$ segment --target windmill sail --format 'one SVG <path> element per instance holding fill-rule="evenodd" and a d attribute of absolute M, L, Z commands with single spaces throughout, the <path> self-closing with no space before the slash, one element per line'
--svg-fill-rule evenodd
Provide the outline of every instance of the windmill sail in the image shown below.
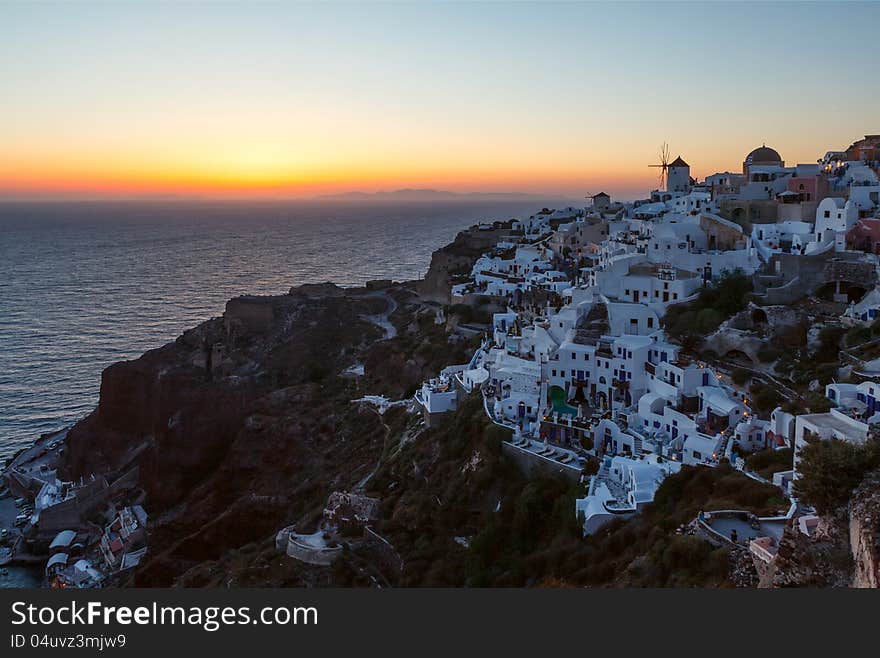
<path fill-rule="evenodd" d="M 659 154 L 660 164 L 652 164 L 648 167 L 653 167 L 660 168 L 659 183 L 659 189 L 665 189 L 667 178 L 667 172 L 669 165 L 669 151 L 668 144 L 665 142 L 661 145 Z"/>

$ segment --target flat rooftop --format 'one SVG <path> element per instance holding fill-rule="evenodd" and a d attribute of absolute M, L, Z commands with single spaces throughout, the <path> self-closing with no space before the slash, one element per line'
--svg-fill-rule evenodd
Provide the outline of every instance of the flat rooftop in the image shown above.
<path fill-rule="evenodd" d="M 805 422 L 817 428 L 834 431 L 847 436 L 849 438 L 863 440 L 866 438 L 860 434 L 854 424 L 861 422 L 854 419 L 850 422 L 836 414 L 830 412 L 826 413 L 808 414 L 801 416 Z"/>

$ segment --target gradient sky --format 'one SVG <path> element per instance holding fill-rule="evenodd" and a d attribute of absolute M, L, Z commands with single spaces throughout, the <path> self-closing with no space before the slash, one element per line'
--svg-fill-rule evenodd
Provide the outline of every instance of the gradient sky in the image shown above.
<path fill-rule="evenodd" d="M 828 149 L 844 148 L 864 134 L 880 132 L 880 88 L 877 83 L 880 42 L 872 33 L 880 23 L 880 4 L 709 3 L 669 4 L 297 4 L 47 4 L 2 2 L 0 12 L 0 197 L 111 197 L 166 194 L 296 196 L 338 191 L 428 187 L 461 191 L 514 191 L 581 195 L 602 189 L 628 199 L 643 196 L 656 182 L 656 170 L 649 169 L 663 140 L 691 164 L 693 175 L 739 169 L 746 152 L 764 142 L 780 151 L 787 163 L 813 162 Z"/>

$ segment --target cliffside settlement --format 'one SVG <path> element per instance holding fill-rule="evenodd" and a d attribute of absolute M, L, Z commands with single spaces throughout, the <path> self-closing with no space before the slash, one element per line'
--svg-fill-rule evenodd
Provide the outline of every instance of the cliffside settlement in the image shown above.
<path fill-rule="evenodd" d="M 665 481 L 696 469 L 728 469 L 776 494 L 775 503 L 759 514 L 747 508 L 701 509 L 680 532 L 746 557 L 763 584 L 795 584 L 796 557 L 810 538 L 830 536 L 824 517 L 797 496 L 802 452 L 816 440 L 868 444 L 880 419 L 880 355 L 872 327 L 880 312 L 880 179 L 880 135 L 869 135 L 841 151 L 829 151 L 815 163 L 787 165 L 779 152 L 763 144 L 744 155 L 741 169 L 694 179 L 684 158 L 661 162 L 661 186 L 636 202 L 615 201 L 606 193 L 591 194 L 586 205 L 543 210 L 527 217 L 473 226 L 435 254 L 425 279 L 415 282 L 378 281 L 360 290 L 305 285 L 279 297 L 243 297 L 230 301 L 222 318 L 211 319 L 167 346 L 104 371 L 99 408 L 73 428 L 41 439 L 6 465 L 3 484 L 18 508 L 13 527 L 4 529 L 5 559 L 40 563 L 51 586 L 247 584 L 339 584 L 334 565 L 346 561 L 351 584 L 410 584 L 428 546 L 418 541 L 422 513 L 400 502 L 440 472 L 422 473 L 425 463 L 394 461 L 427 436 L 440 436 L 478 402 L 484 420 L 501 434 L 499 458 L 527 478 L 557 478 L 579 489 L 567 512 L 586 541 L 649 510 Z M 878 579 L 877 517 L 868 508 L 876 493 L 867 479 L 854 504 L 847 541 L 855 561 L 852 578 L 821 583 L 876 586 Z M 452 516 L 465 528 L 468 515 L 491 514 L 490 499 L 503 506 L 494 481 L 470 482 L 472 498 Z M 477 448 L 447 478 L 480 474 L 490 457 Z M 470 555 L 472 534 L 452 534 L 447 550 Z M 432 494 L 438 509 L 454 504 L 447 498 Z M 445 447 L 433 446 L 432 469 Z"/>

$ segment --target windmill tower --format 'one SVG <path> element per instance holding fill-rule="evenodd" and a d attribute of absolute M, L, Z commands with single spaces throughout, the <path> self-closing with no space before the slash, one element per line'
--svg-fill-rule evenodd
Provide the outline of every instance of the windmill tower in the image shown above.
<path fill-rule="evenodd" d="M 603 210 L 609 206 L 611 199 L 609 195 L 603 192 L 600 192 L 596 194 L 587 194 L 584 199 L 592 200 L 592 207 L 596 210 Z"/>
<path fill-rule="evenodd" d="M 690 189 L 690 171 L 689 166 L 679 155 L 674 161 L 670 162 L 668 145 L 664 142 L 660 149 L 659 157 L 661 163 L 649 165 L 649 167 L 653 167 L 660 168 L 659 185 L 658 189 L 670 192 L 676 192 L 687 193 Z"/>
<path fill-rule="evenodd" d="M 668 164 L 667 171 L 667 192 L 675 192 L 688 193 L 690 190 L 690 182 L 691 182 L 689 165 L 679 155 L 674 162 Z"/>

